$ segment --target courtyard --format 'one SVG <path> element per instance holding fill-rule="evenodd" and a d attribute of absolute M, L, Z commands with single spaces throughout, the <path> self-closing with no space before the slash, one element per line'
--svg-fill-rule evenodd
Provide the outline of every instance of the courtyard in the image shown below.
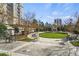
<path fill-rule="evenodd" d="M 73 46 L 68 42 L 64 43 L 66 44 L 64 45 L 59 44 L 62 42 L 62 38 L 57 39 L 55 38 L 46 38 L 38 37 L 40 38 L 36 41 L 34 42 L 30 41 L 32 42 L 22 41 L 15 41 L 11 43 L 2 43 L 5 41 L 0 41 L 0 52 L 3 52 L 11 54 L 9 55 L 23 56 L 72 56 L 77 55 L 75 56 L 79 55 L 78 53 L 79 51 L 79 47 L 76 53 L 76 48 Z M 8 52 L 5 52 L 6 51 Z"/>
<path fill-rule="evenodd" d="M 71 9 L 67 11 L 62 11 L 62 12 L 60 11 L 66 9 L 65 5 L 63 8 L 63 6 L 64 4 L 49 4 L 51 5 L 51 8 L 48 3 L 44 4 L 29 4 L 23 3 L 25 4 L 17 3 L 9 3 L 11 4 L 7 3 L 3 3 L 1 4 L 0 5 L 0 55 L 18 56 L 79 56 L 79 14 L 78 12 L 76 13 L 79 9 L 78 4 L 68 4 L 67 7 L 71 7 L 70 5 L 72 5 L 72 7 Z M 78 9 L 75 11 L 75 7 L 73 6 L 77 6 Z M 77 17 L 72 17 L 74 15 Z M 48 5 L 50 8 L 47 8 Z M 55 10 L 51 9 L 54 8 Z M 76 21 L 74 24 L 75 19 Z M 35 8 L 34 10 L 32 9 Z M 73 10 L 72 12 L 70 11 Z M 36 12 L 31 12 L 34 11 Z M 46 9 L 45 7 L 46 5 Z M 75 12 L 73 12 L 74 10 Z M 69 12 L 68 14 L 67 12 L 68 12 Z M 67 14 L 66 16 L 66 12 Z M 63 17 L 64 15 L 64 19 Z M 52 6 L 53 5 L 53 8 Z M 31 8 L 28 8 L 29 7 Z M 42 8 L 39 8 L 40 7 Z M 56 7 L 58 8 L 55 8 Z M 60 7 L 62 8 L 59 8 Z M 7 12 L 8 11 L 10 12 Z"/>

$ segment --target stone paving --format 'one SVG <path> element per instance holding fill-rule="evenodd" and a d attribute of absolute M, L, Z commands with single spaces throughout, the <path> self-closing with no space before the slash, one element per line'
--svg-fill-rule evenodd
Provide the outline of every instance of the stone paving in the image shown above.
<path fill-rule="evenodd" d="M 24 54 L 17 53 L 9 51 L 4 50 L 0 50 L 0 53 L 5 53 L 9 55 L 10 56 L 24 56 Z M 27 54 L 26 56 L 28 56 Z"/>
<path fill-rule="evenodd" d="M 0 52 L 3 51 L 7 51 L 13 53 L 13 55 L 24 56 L 22 55 L 27 56 L 76 56 L 74 55 L 78 56 L 77 55 L 79 56 L 79 50 L 78 46 L 77 48 L 71 45 L 69 42 L 65 43 L 65 45 L 60 45 L 59 43 L 63 41 L 60 39 L 54 39 L 42 38 L 40 37 L 38 41 L 34 42 L 28 42 L 18 41 L 10 43 L 1 43 L 1 40 L 0 43 Z"/>
<path fill-rule="evenodd" d="M 61 56 L 61 55 L 64 55 L 64 56 L 69 54 L 69 49 L 66 48 L 62 46 L 54 46 L 54 45 L 52 46 L 52 45 L 49 45 L 48 44 L 46 45 L 46 44 L 42 44 L 40 43 L 40 44 L 38 44 L 37 43 L 35 44 L 35 43 L 34 44 L 32 43 L 22 48 L 22 49 L 19 49 L 19 50 L 15 51 L 16 53 L 21 53 L 21 54 L 29 55 L 29 56 L 54 56 L 54 55 L 60 55 Z M 40 45 L 41 44 L 41 45 Z"/>
<path fill-rule="evenodd" d="M 26 43 L 27 42 L 17 41 L 9 43 L 1 42 L 0 40 L 0 48 L 1 50 L 5 50 L 9 51 L 13 49 Z"/>

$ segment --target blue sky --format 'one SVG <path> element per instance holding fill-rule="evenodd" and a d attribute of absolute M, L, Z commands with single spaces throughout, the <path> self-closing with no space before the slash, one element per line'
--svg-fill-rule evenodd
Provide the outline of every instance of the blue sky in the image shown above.
<path fill-rule="evenodd" d="M 46 22 L 53 23 L 54 19 L 57 18 L 61 18 L 63 20 L 63 24 L 66 19 L 66 22 L 68 18 L 70 18 L 74 19 L 75 22 L 74 15 L 76 12 L 79 12 L 79 4 L 77 3 L 62 3 L 64 4 L 60 3 L 25 3 L 27 4 L 23 4 L 24 9 L 24 13 L 32 12 L 36 14 L 36 17 L 39 21 L 39 19 L 45 23 Z"/>

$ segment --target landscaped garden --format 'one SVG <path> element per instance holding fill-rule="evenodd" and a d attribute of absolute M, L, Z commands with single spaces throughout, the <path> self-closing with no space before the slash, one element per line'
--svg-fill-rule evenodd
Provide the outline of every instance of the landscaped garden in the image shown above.
<path fill-rule="evenodd" d="M 0 56 L 10 56 L 8 54 L 4 53 L 0 53 Z"/>
<path fill-rule="evenodd" d="M 40 37 L 47 38 L 64 38 L 69 35 L 66 33 L 54 32 L 46 32 L 44 33 L 40 33 Z"/>

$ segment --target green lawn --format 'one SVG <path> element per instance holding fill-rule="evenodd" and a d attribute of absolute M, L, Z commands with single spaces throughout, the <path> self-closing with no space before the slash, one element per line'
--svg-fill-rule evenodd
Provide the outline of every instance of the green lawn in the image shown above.
<path fill-rule="evenodd" d="M 79 41 L 74 41 L 76 42 L 72 42 L 70 43 L 74 46 L 79 46 Z"/>
<path fill-rule="evenodd" d="M 0 53 L 0 56 L 10 56 L 8 54 L 4 53 Z"/>
<path fill-rule="evenodd" d="M 25 35 L 20 35 L 16 37 L 16 40 L 18 41 L 22 41 L 31 42 L 35 40 L 33 39 L 28 38 L 26 35 Z"/>
<path fill-rule="evenodd" d="M 40 33 L 40 37 L 47 38 L 63 38 L 69 35 L 66 33 L 54 32 L 47 32 L 45 33 Z"/>
<path fill-rule="evenodd" d="M 26 37 L 25 39 L 22 39 L 18 41 L 22 41 L 31 42 L 35 40 L 36 39 L 31 39 Z"/>

